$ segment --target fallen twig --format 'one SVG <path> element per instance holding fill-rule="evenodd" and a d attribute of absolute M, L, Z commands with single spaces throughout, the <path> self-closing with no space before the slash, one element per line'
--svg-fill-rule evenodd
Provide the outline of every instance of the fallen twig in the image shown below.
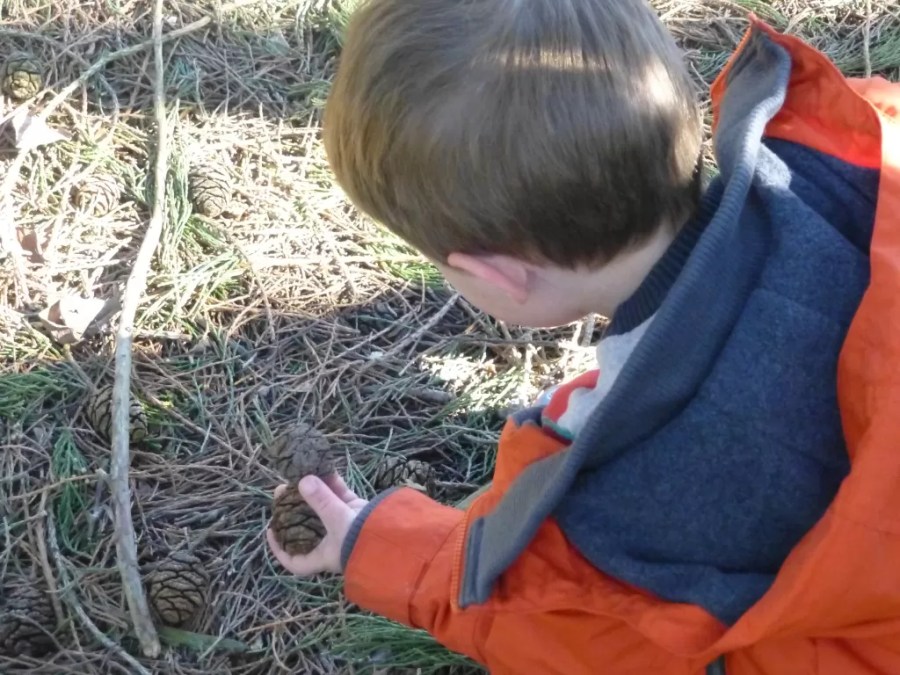
<path fill-rule="evenodd" d="M 25 302 L 30 302 L 30 294 L 27 279 L 26 270 L 19 243 L 16 236 L 15 222 L 13 210 L 11 203 L 11 195 L 27 153 L 28 152 L 19 152 L 8 169 L 0 187 L 0 249 L 4 250 L 12 259 L 15 278 L 15 289 L 17 306 L 22 307 Z"/>
<path fill-rule="evenodd" d="M 125 288 L 115 350 L 115 372 L 112 401 L 112 452 L 110 466 L 110 488 L 115 508 L 115 519 L 117 562 L 135 633 L 146 656 L 155 657 L 160 653 L 160 643 L 148 606 L 137 561 L 137 547 L 131 511 L 132 496 L 129 483 L 130 449 L 130 428 L 129 419 L 132 333 L 136 314 L 146 283 L 153 255 L 158 245 L 165 217 L 165 194 L 167 167 L 167 122 L 165 106 L 164 69 L 162 46 L 162 0 L 155 0 L 153 27 L 155 76 L 154 85 L 154 107 L 157 126 L 157 149 L 154 176 L 154 202 L 150 221 Z"/>
<path fill-rule="evenodd" d="M 592 313 L 585 317 L 583 323 L 580 344 L 581 347 L 589 347 L 593 340 L 593 336 L 595 328 L 596 315 Z"/>
<path fill-rule="evenodd" d="M 55 578 L 48 558 L 45 528 L 42 519 L 38 518 L 36 522 L 36 526 L 37 534 L 36 541 L 41 565 L 47 585 L 51 602 L 57 622 L 57 626 L 62 624 L 64 617 L 59 597 L 59 593 Z M 47 509 L 47 498 L 48 494 L 45 489 L 41 497 L 39 509 L 39 515 L 49 519 Z"/>
<path fill-rule="evenodd" d="M 416 345 L 422 337 L 438 324 L 455 305 L 461 296 L 458 292 L 454 292 L 442 308 L 433 315 L 421 326 L 414 332 L 395 343 L 385 356 L 388 357 L 398 353 L 403 349 L 411 345 Z M 404 368 L 400 370 L 399 375 L 402 376 L 411 365 L 411 360 Z"/>
<path fill-rule="evenodd" d="M 871 27 L 872 15 L 871 0 L 866 0 L 866 14 L 863 26 L 863 49 L 865 73 L 866 78 L 872 78 L 872 66 L 870 49 L 871 37 Z"/>
<path fill-rule="evenodd" d="M 51 514 L 47 512 L 46 516 L 47 540 L 51 554 L 56 566 L 61 583 L 61 596 L 88 632 L 102 645 L 120 658 L 131 668 L 133 672 L 142 675 L 150 675 L 150 672 L 146 669 L 130 655 L 118 644 L 102 632 L 90 618 L 79 602 L 73 588 L 73 583 L 65 566 L 58 544 L 55 527 Z"/>
<path fill-rule="evenodd" d="M 162 627 L 161 632 L 162 637 L 168 644 L 189 649 L 193 651 L 205 654 L 214 651 L 231 654 L 243 654 L 251 651 L 250 647 L 246 644 L 237 640 L 216 636 L 203 634 L 170 627 Z"/>

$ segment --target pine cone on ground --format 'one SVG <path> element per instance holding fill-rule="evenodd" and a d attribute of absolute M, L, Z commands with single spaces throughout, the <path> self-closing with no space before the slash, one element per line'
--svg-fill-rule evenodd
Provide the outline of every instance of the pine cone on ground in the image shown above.
<path fill-rule="evenodd" d="M 11 656 L 27 655 L 33 657 L 43 656 L 55 649 L 55 643 L 50 634 L 54 633 L 56 618 L 48 594 L 32 583 L 25 581 L 11 588 L 0 606 L 0 654 Z"/>
<path fill-rule="evenodd" d="M 188 180 L 191 199 L 195 209 L 200 213 L 208 217 L 214 218 L 222 214 L 229 206 L 232 194 L 232 179 L 226 168 L 219 165 L 207 164 L 196 168 L 189 173 Z"/>
<path fill-rule="evenodd" d="M 305 555 L 311 552 L 325 536 L 326 532 L 324 525 L 312 509 L 305 501 L 295 487 L 289 487 L 275 499 L 272 518 L 270 526 L 277 542 L 289 555 Z"/>
<path fill-rule="evenodd" d="M 421 489 L 430 495 L 434 493 L 436 478 L 434 468 L 426 462 L 420 460 L 397 457 L 388 457 L 382 462 L 377 471 L 373 483 L 376 490 L 381 491 L 397 486 L 409 486 Z"/>
<path fill-rule="evenodd" d="M 76 205 L 81 209 L 96 216 L 104 215 L 112 211 L 119 202 L 121 195 L 121 189 L 116 177 L 110 174 L 98 174 L 88 177 L 77 189 L 75 195 Z"/>
<path fill-rule="evenodd" d="M 327 476 L 335 470 L 335 459 L 329 443 L 323 434 L 309 424 L 298 423 L 276 437 L 267 450 L 274 469 L 293 487 L 303 476 L 312 474 L 321 477 Z"/>
<path fill-rule="evenodd" d="M 185 551 L 174 551 L 147 576 L 150 601 L 159 618 L 166 624 L 175 627 L 184 625 L 198 614 L 206 603 L 209 583 L 209 575 L 199 558 Z"/>
<path fill-rule="evenodd" d="M 104 385 L 97 390 L 87 402 L 86 413 L 88 420 L 98 435 L 108 442 L 112 439 L 112 395 L 113 389 L 112 385 Z M 140 402 L 132 397 L 130 400 L 129 417 L 130 441 L 138 443 L 147 438 L 149 434 L 146 414 Z"/>
<path fill-rule="evenodd" d="M 20 52 L 12 55 L 6 61 L 3 71 L 2 88 L 4 93 L 14 100 L 21 101 L 31 98 L 43 88 L 43 67 L 41 62 L 30 54 Z"/>

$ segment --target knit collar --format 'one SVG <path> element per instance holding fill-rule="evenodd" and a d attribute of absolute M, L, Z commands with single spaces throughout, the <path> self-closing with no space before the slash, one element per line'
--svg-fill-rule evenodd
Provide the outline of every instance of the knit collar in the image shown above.
<path fill-rule="evenodd" d="M 723 191 L 722 181 L 717 176 L 709 185 L 702 198 L 695 216 L 685 224 L 663 255 L 650 271 L 636 291 L 619 306 L 605 332 L 604 337 L 630 332 L 648 319 L 658 310 L 716 211 Z"/>

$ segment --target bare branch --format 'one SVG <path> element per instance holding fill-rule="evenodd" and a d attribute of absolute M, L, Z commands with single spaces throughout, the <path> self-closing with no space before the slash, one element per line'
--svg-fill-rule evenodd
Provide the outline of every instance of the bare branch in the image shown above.
<path fill-rule="evenodd" d="M 130 451 L 129 391 L 132 362 L 131 354 L 134 320 L 146 283 L 153 255 L 159 242 L 165 218 L 165 199 L 168 145 L 162 38 L 162 0 L 155 0 L 153 26 L 155 77 L 154 86 L 154 105 L 157 128 L 157 148 L 154 177 L 154 204 L 149 224 L 125 288 L 115 350 L 115 376 L 113 388 L 112 449 L 110 468 L 110 486 L 115 507 L 115 519 L 117 560 L 126 599 L 134 628 L 144 654 L 149 657 L 157 657 L 160 651 L 160 643 L 149 609 L 137 561 L 137 547 L 131 511 L 132 496 L 129 481 Z"/>

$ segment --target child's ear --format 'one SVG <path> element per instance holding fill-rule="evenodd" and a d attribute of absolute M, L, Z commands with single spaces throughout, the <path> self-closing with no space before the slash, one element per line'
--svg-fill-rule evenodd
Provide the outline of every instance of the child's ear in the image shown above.
<path fill-rule="evenodd" d="M 529 267 L 527 263 L 512 257 L 503 255 L 476 255 L 460 253 L 451 253 L 447 259 L 447 263 L 450 267 L 463 271 L 492 286 L 506 293 L 513 301 L 521 304 L 527 300 L 529 293 Z"/>

